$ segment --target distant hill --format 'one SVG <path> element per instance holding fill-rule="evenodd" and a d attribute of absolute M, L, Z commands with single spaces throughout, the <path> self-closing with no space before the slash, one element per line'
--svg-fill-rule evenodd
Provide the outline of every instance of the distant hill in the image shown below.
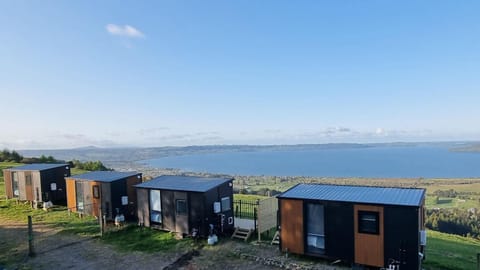
<path fill-rule="evenodd" d="M 334 149 L 359 148 L 372 147 L 372 145 L 351 143 L 337 143 L 333 144 L 312 144 L 290 145 L 219 145 L 197 146 L 175 147 L 123 148 L 101 148 L 92 146 L 70 149 L 48 150 L 23 150 L 18 152 L 26 156 L 42 156 L 40 155 L 52 156 L 58 159 L 68 160 L 77 159 L 82 161 L 91 160 L 99 160 L 110 166 L 117 164 L 161 157 L 205 153 L 232 152 L 265 151 L 283 151 L 315 149 Z"/>
<path fill-rule="evenodd" d="M 480 152 L 480 143 L 476 143 L 478 142 L 474 143 L 469 143 L 463 146 L 455 147 L 451 149 L 452 151 L 461 152 Z"/>
<path fill-rule="evenodd" d="M 92 146 L 71 149 L 49 150 L 23 150 L 18 152 L 25 156 L 52 156 L 57 159 L 66 160 L 71 160 L 76 159 L 82 161 L 95 160 L 99 160 L 109 167 L 113 167 L 131 162 L 163 157 L 172 156 L 209 153 L 232 152 L 269 151 L 296 151 L 326 149 L 348 149 L 359 148 L 382 147 L 419 147 L 423 146 L 442 147 L 456 151 L 475 150 L 480 151 L 480 142 L 475 145 L 471 143 L 457 142 L 395 142 L 391 143 L 367 143 L 363 144 L 357 143 L 340 143 L 318 144 L 278 145 L 216 145 L 196 146 L 174 147 L 152 147 L 142 148 L 138 147 L 110 148 L 104 148 Z M 473 145 L 478 148 L 472 148 Z"/>

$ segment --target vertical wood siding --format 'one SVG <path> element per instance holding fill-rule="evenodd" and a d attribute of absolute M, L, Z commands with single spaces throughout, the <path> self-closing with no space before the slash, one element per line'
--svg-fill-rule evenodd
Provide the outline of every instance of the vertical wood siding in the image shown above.
<path fill-rule="evenodd" d="M 149 189 L 138 188 L 136 191 L 137 191 L 137 215 L 139 222 L 144 224 L 144 226 L 149 227 L 150 225 L 150 220 L 149 193 Z"/>
<path fill-rule="evenodd" d="M 76 198 L 75 181 L 72 179 L 67 178 L 66 181 L 67 200 L 67 206 L 70 210 L 75 212 L 77 211 L 76 206 Z"/>
<path fill-rule="evenodd" d="M 284 199 L 280 200 L 281 220 L 281 247 L 282 251 L 287 251 L 293 253 L 300 254 L 304 254 L 304 242 L 305 234 L 304 236 L 303 201 L 301 200 L 295 200 Z"/>
<path fill-rule="evenodd" d="M 4 180 L 5 186 L 5 190 L 7 198 L 13 198 L 12 180 L 12 172 L 9 170 L 3 170 Z"/>

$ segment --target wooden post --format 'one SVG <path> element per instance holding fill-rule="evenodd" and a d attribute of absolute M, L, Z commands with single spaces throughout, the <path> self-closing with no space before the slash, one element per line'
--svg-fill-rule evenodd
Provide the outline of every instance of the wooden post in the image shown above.
<path fill-rule="evenodd" d="M 100 235 L 102 238 L 104 231 L 104 225 L 102 211 L 101 207 L 99 207 L 99 221 L 100 231 Z"/>
<path fill-rule="evenodd" d="M 28 242 L 29 250 L 28 255 L 31 257 L 35 256 L 34 255 L 33 236 L 33 231 L 32 220 L 32 216 L 28 216 Z"/>
<path fill-rule="evenodd" d="M 255 206 L 254 211 L 254 233 L 258 233 L 256 232 L 260 233 L 259 232 L 257 229 L 257 209 Z"/>

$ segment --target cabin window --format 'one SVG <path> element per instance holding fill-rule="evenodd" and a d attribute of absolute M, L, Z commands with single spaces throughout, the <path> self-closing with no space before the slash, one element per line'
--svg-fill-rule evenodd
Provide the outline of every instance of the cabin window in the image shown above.
<path fill-rule="evenodd" d="M 50 183 L 50 190 L 52 191 L 56 191 L 57 189 L 57 184 L 55 182 L 51 182 L 53 183 Z"/>
<path fill-rule="evenodd" d="M 85 206 L 84 204 L 85 202 L 83 190 L 83 186 L 81 182 L 76 182 L 75 190 L 76 192 L 76 200 L 77 204 L 76 209 L 78 212 L 82 212 L 85 210 Z"/>
<path fill-rule="evenodd" d="M 160 190 L 150 190 L 150 218 L 151 222 L 158 223 L 162 223 L 161 203 L 161 197 Z"/>
<path fill-rule="evenodd" d="M 19 191 L 18 176 L 16 172 L 14 172 L 12 176 L 13 177 L 12 181 L 12 185 L 13 193 L 14 197 L 18 197 L 19 195 Z"/>
<path fill-rule="evenodd" d="M 94 185 L 92 188 L 93 197 L 97 199 L 100 198 L 99 186 L 98 185 Z"/>
<path fill-rule="evenodd" d="M 222 212 L 225 211 L 227 211 L 231 209 L 231 202 L 230 197 L 223 197 L 221 200 L 221 208 Z"/>
<path fill-rule="evenodd" d="M 368 211 L 359 211 L 358 214 L 358 232 L 360 233 L 375 234 L 379 234 L 379 214 L 378 212 Z"/>
<path fill-rule="evenodd" d="M 187 207 L 186 200 L 182 199 L 178 199 L 177 201 L 176 199 L 176 213 L 179 215 L 187 215 Z"/>

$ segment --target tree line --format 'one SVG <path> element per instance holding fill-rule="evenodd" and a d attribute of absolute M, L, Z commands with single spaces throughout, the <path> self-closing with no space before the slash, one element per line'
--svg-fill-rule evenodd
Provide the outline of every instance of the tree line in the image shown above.
<path fill-rule="evenodd" d="M 39 157 L 24 157 L 14 150 L 10 151 L 6 149 L 0 151 L 0 162 L 12 162 L 29 164 L 40 163 L 68 163 L 71 168 L 76 168 L 84 170 L 93 171 L 102 171 L 113 170 L 107 167 L 100 161 L 85 161 L 83 162 L 75 159 L 67 162 L 63 160 L 57 160 L 52 156 L 48 156 L 42 155 Z"/>
<path fill-rule="evenodd" d="M 442 232 L 459 235 L 471 237 L 480 238 L 480 211 L 475 208 L 467 209 L 431 209 L 427 210 L 426 215 L 425 226 L 430 229 Z"/>

